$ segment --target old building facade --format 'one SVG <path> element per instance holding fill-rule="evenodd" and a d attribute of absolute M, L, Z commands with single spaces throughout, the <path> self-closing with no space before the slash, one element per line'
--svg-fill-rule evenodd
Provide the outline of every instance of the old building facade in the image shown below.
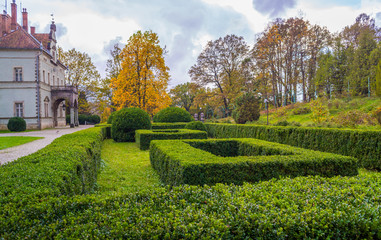
<path fill-rule="evenodd" d="M 55 34 L 56 30 L 56 26 L 52 20 L 49 33 L 36 33 L 33 26 L 28 32 L 28 14 L 25 8 L 22 11 L 23 26 L 17 24 L 17 6 L 14 0 L 11 4 L 11 16 L 4 11 L 1 15 L 0 26 L 0 129 L 6 129 L 8 121 L 11 117 L 21 117 L 25 119 L 28 129 L 40 129 L 57 127 L 66 125 L 65 114 L 65 107 L 70 108 L 71 116 L 71 126 L 75 126 L 78 121 L 78 96 L 77 89 L 71 86 L 67 86 L 65 82 L 65 73 L 68 68 L 57 59 L 57 42 Z"/>

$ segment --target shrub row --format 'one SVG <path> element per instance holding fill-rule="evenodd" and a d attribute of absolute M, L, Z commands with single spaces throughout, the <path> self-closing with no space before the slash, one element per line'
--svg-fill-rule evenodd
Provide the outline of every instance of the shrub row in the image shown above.
<path fill-rule="evenodd" d="M 185 128 L 185 127 L 187 124 L 187 122 L 179 122 L 175 123 L 152 123 L 152 129 L 181 129 Z"/>
<path fill-rule="evenodd" d="M 245 184 L 241 186 L 219 184 L 211 187 L 184 186 L 164 189 L 160 188 L 154 191 L 104 199 L 96 195 L 90 195 L 72 198 L 64 197 L 22 206 L 7 214 L 5 208 L 0 208 L 0 235 L 5 239 L 126 239 L 379 239 L 381 235 L 380 205 L 381 199 L 381 175 L 376 173 L 362 173 L 356 177 L 338 177 L 328 178 L 314 176 L 265 181 L 257 184 Z"/>
<path fill-rule="evenodd" d="M 227 124 L 205 124 L 207 128 L 209 137 L 220 138 L 254 138 L 310 149 L 334 153 L 358 158 L 362 167 L 369 169 L 381 170 L 381 131 L 361 130 L 347 130 L 337 129 L 315 128 L 293 127 L 281 127 L 269 126 L 249 125 Z"/>
<path fill-rule="evenodd" d="M 299 176 L 316 175 L 331 177 L 336 175 L 351 176 L 358 174 L 357 159 L 350 157 L 298 148 L 280 144 L 263 141 L 256 139 L 221 139 L 217 140 L 190 140 L 176 141 L 172 140 L 156 141 L 151 141 L 150 152 L 150 157 L 151 165 L 157 172 L 162 182 L 169 185 L 177 185 L 184 184 L 197 185 L 222 183 L 231 184 L 241 184 L 244 182 L 255 182 L 288 176 L 295 177 Z"/>
<path fill-rule="evenodd" d="M 188 122 L 192 121 L 192 117 L 189 112 L 188 112 L 184 109 L 176 107 L 169 107 L 161 110 L 157 113 L 154 115 L 153 120 L 155 122 L 160 122 L 167 123 L 172 122 L 170 123 L 181 122 Z"/>
<path fill-rule="evenodd" d="M 106 138 L 110 139 L 111 137 L 111 128 L 112 124 L 108 124 L 104 123 L 102 124 L 97 124 L 93 127 L 101 127 L 102 129 L 103 132 L 104 130 L 104 134 L 105 138 Z"/>
<path fill-rule="evenodd" d="M 100 123 L 101 118 L 97 115 L 91 115 L 83 114 L 79 114 L 78 117 L 78 121 L 80 125 L 91 124 L 96 124 Z M 70 124 L 70 115 L 66 115 L 66 124 Z"/>
<path fill-rule="evenodd" d="M 34 153 L 7 164 L 0 167 L 0 202 L 1 208 L 6 208 L 15 204 L 17 205 L 35 199 L 42 200 L 47 197 L 51 196 L 72 195 L 88 193 L 92 192 L 96 185 L 97 174 L 100 164 L 100 159 L 101 143 L 103 140 L 105 132 L 102 128 L 92 128 L 71 134 L 65 135 L 55 140 L 48 146 Z"/>
<path fill-rule="evenodd" d="M 136 134 L 135 137 L 136 143 L 141 150 L 145 150 L 149 149 L 151 140 L 157 140 L 180 139 L 207 139 L 207 132 L 203 131 L 184 129 L 163 129 L 161 130 L 137 130 L 135 134 Z"/>

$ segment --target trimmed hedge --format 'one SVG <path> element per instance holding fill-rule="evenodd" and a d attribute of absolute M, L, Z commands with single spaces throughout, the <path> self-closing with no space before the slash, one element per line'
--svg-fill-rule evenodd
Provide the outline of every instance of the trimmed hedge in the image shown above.
<path fill-rule="evenodd" d="M 0 204 L 2 208 L 8 205 L 17 204 L 47 197 L 66 195 L 73 195 L 89 193 L 95 189 L 98 170 L 100 166 L 100 158 L 101 144 L 104 138 L 105 131 L 104 128 L 91 128 L 85 130 L 63 136 L 54 140 L 50 145 L 34 153 L 7 164 L 0 167 Z"/>
<path fill-rule="evenodd" d="M 179 185 L 184 184 L 197 185 L 223 183 L 230 184 L 230 183 L 241 184 L 244 182 L 255 182 L 288 176 L 292 177 L 312 175 L 318 175 L 327 177 L 331 177 L 336 175 L 351 176 L 358 174 L 357 159 L 349 157 L 328 153 L 320 152 L 274 143 L 253 139 L 220 139 L 218 140 L 190 140 L 176 141 L 172 140 L 152 141 L 150 148 L 150 157 L 151 165 L 158 173 L 162 182 L 169 185 Z"/>
<path fill-rule="evenodd" d="M 381 199 L 381 175 L 377 173 L 363 173 L 355 177 L 340 177 L 326 178 L 318 176 L 300 177 L 266 181 L 255 184 L 245 184 L 241 186 L 219 184 L 211 187 L 185 186 L 170 188 L 160 188 L 154 191 L 135 193 L 123 196 L 103 198 L 96 195 L 81 196 L 73 198 L 64 197 L 33 202 L 25 202 L 16 208 L 0 208 L 0 236 L 5 239 L 174 239 L 338 239 L 379 239 L 381 235 L 380 203 Z"/>
<path fill-rule="evenodd" d="M 113 117 L 111 129 L 111 137 L 117 142 L 135 142 L 135 131 L 139 129 L 151 129 L 151 123 L 150 118 L 148 113 L 143 110 L 139 108 L 132 107 L 130 108 L 125 108 L 116 112 Z"/>
<path fill-rule="evenodd" d="M 193 130 L 185 129 L 164 129 L 162 130 L 137 130 L 135 134 L 136 143 L 139 147 L 141 150 L 145 150 L 149 149 L 150 143 L 153 140 L 157 140 L 180 139 L 207 139 L 207 133 L 204 131 Z"/>
<path fill-rule="evenodd" d="M 188 122 L 192 121 L 192 117 L 189 112 L 188 112 L 184 109 L 176 107 L 169 107 L 159 111 L 158 113 L 154 115 L 153 120 L 153 122 L 162 122 L 167 123 L 172 122 L 170 123 L 183 122 Z"/>
<path fill-rule="evenodd" d="M 223 124 L 218 124 L 206 123 L 209 137 L 218 138 L 255 138 L 304 148 L 314 150 L 334 153 L 357 158 L 360 165 L 368 169 L 381 170 L 381 131 L 371 130 L 350 130 L 322 128 L 288 127 L 265 126 L 253 125 Z"/>
<path fill-rule="evenodd" d="M 152 129 L 184 129 L 187 124 L 187 122 L 178 122 L 174 123 L 152 123 Z"/>
<path fill-rule="evenodd" d="M 18 132 L 25 131 L 26 129 L 26 122 L 23 118 L 19 117 L 13 117 L 9 119 L 7 126 L 8 130 L 12 131 L 13 132 Z"/>
<path fill-rule="evenodd" d="M 204 122 L 198 121 L 191 121 L 193 122 L 189 122 L 184 128 L 186 129 L 197 130 L 203 131 L 207 131 L 207 130 L 204 124 L 202 123 Z"/>
<path fill-rule="evenodd" d="M 104 124 L 97 124 L 93 127 L 101 127 L 105 129 L 102 131 L 105 131 L 105 138 L 106 138 L 110 139 L 111 137 L 111 128 L 112 124 L 102 123 Z"/>

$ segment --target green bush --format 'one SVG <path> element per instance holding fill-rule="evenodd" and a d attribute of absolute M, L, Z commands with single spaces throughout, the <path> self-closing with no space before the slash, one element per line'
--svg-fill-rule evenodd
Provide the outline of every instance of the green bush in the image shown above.
<path fill-rule="evenodd" d="M 317 176 L 275 179 L 254 184 L 245 183 L 241 186 L 220 184 L 202 187 L 185 185 L 180 187 L 162 188 L 148 192 L 139 192 L 121 196 L 104 198 L 94 194 L 70 198 L 65 196 L 51 199 L 37 199 L 32 202 L 21 199 L 17 205 L 3 205 L 0 209 L 0 236 L 5 239 L 120 239 L 281 239 L 379 239 L 381 233 L 380 214 L 381 190 L 381 174 L 371 172 L 354 177 L 344 177 L 340 176 L 329 178 Z"/>
<path fill-rule="evenodd" d="M 0 205 L 13 204 L 18 204 L 22 201 L 28 201 L 33 198 L 42 199 L 45 197 L 82 194 L 92 192 L 96 185 L 96 180 L 100 162 L 100 156 L 101 146 L 104 136 L 103 128 L 92 128 L 63 136 L 54 140 L 50 145 L 30 155 L 21 158 L 8 164 L 1 166 L 0 177 Z"/>
<path fill-rule="evenodd" d="M 180 139 L 206 139 L 207 135 L 206 131 L 202 131 L 185 129 L 165 129 L 161 130 L 137 130 L 135 135 L 136 143 L 141 150 L 145 150 L 149 149 L 150 143 L 153 140 L 157 140 Z"/>
<path fill-rule="evenodd" d="M 151 122 L 148 113 L 141 109 L 137 108 L 125 108 L 120 110 L 114 114 L 112 122 L 111 133 L 111 137 L 117 142 L 131 142 L 135 141 L 135 131 L 139 129 L 151 129 Z"/>
<path fill-rule="evenodd" d="M 170 140 L 152 141 L 150 148 L 150 157 L 151 165 L 158 173 L 162 182 L 169 185 L 179 185 L 183 184 L 196 185 L 223 183 L 228 184 L 241 184 L 244 182 L 255 182 L 288 176 L 292 177 L 312 175 L 319 175 L 327 177 L 331 177 L 336 175 L 351 176 L 358 174 L 357 165 L 357 159 L 334 154 L 314 151 L 253 139 L 219 139 L 217 140 L 188 140 L 178 141 Z"/>
<path fill-rule="evenodd" d="M 9 119 L 7 126 L 8 129 L 13 132 L 18 132 L 25 131 L 26 129 L 26 122 L 23 118 L 19 117 L 13 117 Z"/>
<path fill-rule="evenodd" d="M 298 122 L 293 122 L 295 121 L 291 122 L 286 121 L 288 120 L 282 120 L 284 121 L 280 121 L 274 124 L 274 126 L 292 126 L 299 127 L 302 125 Z"/>
<path fill-rule="evenodd" d="M 176 107 L 170 107 L 163 109 L 160 111 L 155 115 L 154 114 L 153 121 L 156 122 L 169 123 L 184 122 L 188 122 L 192 121 L 192 117 L 191 117 L 190 113 L 183 109 Z"/>
<path fill-rule="evenodd" d="M 193 122 L 189 122 L 185 127 L 185 129 L 198 130 L 203 131 L 207 131 L 207 130 L 204 124 L 200 121 L 191 121 Z"/>
<path fill-rule="evenodd" d="M 252 125 L 224 124 L 205 124 L 208 130 L 208 136 L 215 138 L 255 138 L 273 142 L 281 143 L 313 150 L 329 152 L 354 157 L 360 160 L 360 164 L 365 168 L 372 169 L 381 170 L 381 131 L 373 130 L 349 130 L 322 128 L 292 127 L 284 127 Z"/>
<path fill-rule="evenodd" d="M 112 124 L 97 124 L 93 127 L 100 127 L 104 128 L 105 135 L 105 139 L 106 138 L 110 139 L 111 137 L 111 128 Z"/>
<path fill-rule="evenodd" d="M 154 123 L 156 122 L 152 123 L 152 129 L 181 129 L 185 128 L 185 127 L 187 123 L 187 122 L 168 123 Z"/>
<path fill-rule="evenodd" d="M 91 124 L 98 124 L 100 121 L 100 117 L 97 115 L 91 115 L 83 114 L 79 114 L 78 119 L 80 125 Z"/>
<path fill-rule="evenodd" d="M 257 121 L 259 119 L 260 115 L 260 109 L 259 98 L 256 96 L 251 92 L 249 92 L 237 98 L 236 103 L 236 107 L 234 111 L 233 112 L 233 117 L 236 123 L 240 124 L 244 124 L 247 122 Z"/>

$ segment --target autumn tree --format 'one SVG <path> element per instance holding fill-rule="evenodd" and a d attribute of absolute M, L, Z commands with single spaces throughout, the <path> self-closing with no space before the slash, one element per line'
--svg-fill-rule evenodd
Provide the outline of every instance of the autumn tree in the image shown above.
<path fill-rule="evenodd" d="M 165 50 L 159 44 L 159 40 L 157 34 L 150 31 L 143 32 L 139 31 L 130 37 L 127 44 L 123 49 L 120 55 L 121 61 L 121 70 L 116 79 L 111 77 L 111 85 L 113 93 L 112 99 L 118 110 L 127 107 L 137 107 L 143 109 L 152 115 L 161 109 L 167 107 L 171 103 L 171 99 L 166 92 L 166 90 L 170 76 L 168 72 L 169 68 L 165 64 L 164 56 Z"/>
<path fill-rule="evenodd" d="M 249 48 L 243 38 L 233 35 L 228 35 L 223 38 L 220 38 L 214 41 L 209 41 L 204 49 L 198 57 L 197 62 L 188 72 L 193 82 L 197 83 L 201 86 L 205 86 L 211 84 L 219 91 L 219 96 L 223 103 L 227 117 L 230 113 L 230 105 L 240 92 L 240 89 L 245 79 L 246 79 L 240 70 L 244 61 L 248 56 Z"/>
<path fill-rule="evenodd" d="M 185 110 L 189 112 L 192 105 L 196 96 L 200 90 L 199 91 L 200 87 L 197 84 L 188 82 L 186 83 L 177 85 L 172 89 L 171 89 L 169 94 L 170 94 L 172 101 L 172 105 L 175 106 L 184 108 Z"/>
<path fill-rule="evenodd" d="M 79 113 L 84 114 L 91 112 L 90 106 L 92 103 L 88 98 L 95 98 L 97 91 L 97 87 L 99 83 L 100 75 L 90 56 L 87 53 L 78 51 L 74 48 L 68 51 L 64 51 L 62 48 L 58 48 L 58 55 L 61 62 L 69 68 L 66 75 L 66 84 L 74 86 L 78 88 L 80 95 L 79 104 Z"/>

